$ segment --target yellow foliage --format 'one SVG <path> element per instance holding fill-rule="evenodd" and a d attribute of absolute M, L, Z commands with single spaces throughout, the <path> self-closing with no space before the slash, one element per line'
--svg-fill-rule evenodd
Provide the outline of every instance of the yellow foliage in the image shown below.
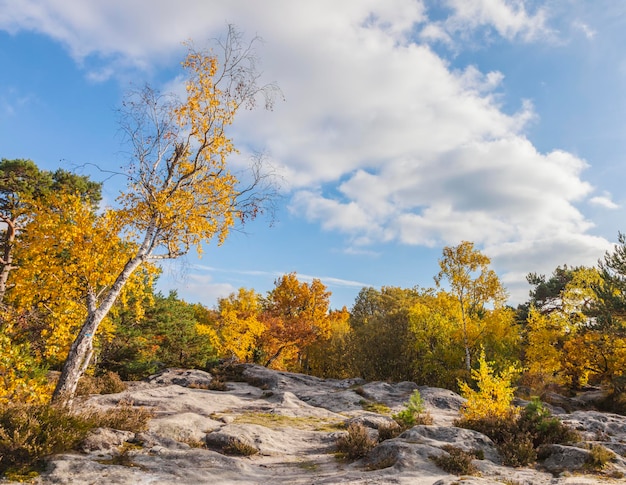
<path fill-rule="evenodd" d="M 254 359 L 254 352 L 258 345 L 258 340 L 267 328 L 258 318 L 260 310 L 259 297 L 254 290 L 248 290 L 244 288 L 240 288 L 237 294 L 232 293 L 229 297 L 218 300 L 218 307 L 219 315 L 217 327 L 217 340 L 213 343 L 219 355 L 236 357 L 239 361 L 251 363 Z"/>
<path fill-rule="evenodd" d="M 555 312 L 545 315 L 532 306 L 527 321 L 527 337 L 528 343 L 525 354 L 529 373 L 537 375 L 544 375 L 556 378 L 563 370 L 562 360 L 563 356 L 562 346 L 568 335 L 569 322 L 562 313 Z"/>
<path fill-rule="evenodd" d="M 350 318 L 350 314 L 345 306 L 340 310 L 334 310 L 329 313 L 329 334 L 327 338 L 317 340 L 311 344 L 306 349 L 306 372 L 316 376 L 326 378 L 348 378 L 353 376 L 351 367 L 349 362 L 351 358 L 348 343 L 352 330 L 349 322 Z"/>
<path fill-rule="evenodd" d="M 440 287 L 443 279 L 447 280 L 450 287 L 450 293 L 457 299 L 459 312 L 459 320 L 463 335 L 463 344 L 465 352 L 465 361 L 466 369 L 469 373 L 471 368 L 472 352 L 482 331 L 481 327 L 484 323 L 481 316 L 486 309 L 491 306 L 497 309 L 504 305 L 506 298 L 506 293 L 495 272 L 489 268 L 490 259 L 474 247 L 473 243 L 464 241 L 456 247 L 444 247 L 443 252 L 443 258 L 439 260 L 440 272 L 435 278 L 436 285 Z"/>
<path fill-rule="evenodd" d="M 65 193 L 50 194 L 44 203 L 33 202 L 35 210 L 33 219 L 25 228 L 20 240 L 21 244 L 16 250 L 16 258 L 21 264 L 11 275 L 14 285 L 10 293 L 11 303 L 19 310 L 37 309 L 46 316 L 47 325 L 40 333 L 45 343 L 42 358 L 51 363 L 63 362 L 72 342 L 87 314 L 86 301 L 89 294 L 96 297 L 112 285 L 134 250 L 134 246 L 115 236 L 118 231 L 116 218 L 111 211 L 98 216 L 79 196 Z M 151 285 L 152 280 L 158 271 L 155 266 L 144 265 L 142 270 L 135 273 L 122 292 L 121 303 L 125 304 L 129 294 L 143 295 Z M 105 319 L 99 330 L 99 335 L 109 336 L 114 330 L 109 320 Z M 136 310 L 143 311 L 140 305 Z"/>
<path fill-rule="evenodd" d="M 474 390 L 465 382 L 458 382 L 462 395 L 468 399 L 461 409 L 462 418 L 469 420 L 478 420 L 486 418 L 496 419 L 509 417 L 515 410 L 512 404 L 515 389 L 511 382 L 520 371 L 512 365 L 497 376 L 493 369 L 493 363 L 486 361 L 484 350 L 478 359 L 479 369 L 472 369 L 472 377 L 476 382 L 478 390 Z"/>
<path fill-rule="evenodd" d="M 217 57 L 191 50 L 183 64 L 188 74 L 186 102 L 173 104 L 170 113 L 164 116 L 174 124 L 166 123 L 156 129 L 169 131 L 158 135 L 164 151 L 152 154 L 157 160 L 143 159 L 144 154 L 139 155 L 139 177 L 135 177 L 129 188 L 119 199 L 123 208 L 117 216 L 144 234 L 154 231 L 154 240 L 164 251 L 164 257 L 173 258 L 186 253 L 193 246 L 201 253 L 201 244 L 217 236 L 218 244 L 223 243 L 235 221 L 254 214 L 244 213 L 237 209 L 239 193 L 236 188 L 239 180 L 227 170 L 227 156 L 236 151 L 231 140 L 225 135 L 225 128 L 231 124 L 239 106 L 233 102 L 232 93 L 220 89 Z M 141 144 L 145 140 L 134 140 Z"/>
<path fill-rule="evenodd" d="M 0 407 L 9 402 L 31 402 L 42 403 L 48 400 L 53 389 L 47 379 L 43 369 L 39 368 L 34 358 L 30 355 L 27 347 L 23 344 L 16 343 L 13 337 L 15 333 L 14 325 L 10 321 L 11 316 L 3 312 L 4 325 L 0 325 Z"/>
<path fill-rule="evenodd" d="M 296 273 L 290 273 L 285 275 L 275 282 L 275 288 L 269 292 L 264 305 L 262 319 L 267 328 L 262 339 L 265 354 L 269 357 L 265 364 L 272 364 L 278 368 L 290 367 L 295 370 L 295 366 L 307 347 L 317 341 L 327 339 L 330 335 L 329 301 L 330 293 L 319 279 L 314 279 L 310 284 L 298 281 Z"/>

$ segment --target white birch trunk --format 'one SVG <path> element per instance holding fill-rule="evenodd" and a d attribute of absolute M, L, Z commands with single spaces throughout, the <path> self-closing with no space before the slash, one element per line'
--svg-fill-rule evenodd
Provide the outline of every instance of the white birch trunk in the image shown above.
<path fill-rule="evenodd" d="M 111 288 L 97 307 L 94 297 L 88 298 L 88 315 L 71 347 L 52 397 L 52 403 L 71 406 L 76 390 L 78 382 L 87 368 L 92 357 L 93 339 L 100 324 L 106 316 L 119 296 L 124 286 L 132 274 L 144 261 L 147 256 L 140 250 L 137 255 L 129 260 Z"/>

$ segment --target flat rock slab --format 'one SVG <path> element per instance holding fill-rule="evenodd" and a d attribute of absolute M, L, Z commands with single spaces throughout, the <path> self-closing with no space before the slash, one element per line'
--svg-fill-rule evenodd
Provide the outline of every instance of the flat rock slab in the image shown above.
<path fill-rule="evenodd" d="M 558 417 L 580 429 L 585 438 L 614 450 L 615 456 L 610 465 L 614 476 L 590 474 L 578 466 L 590 453 L 584 446 L 554 448 L 539 467 L 511 468 L 503 466 L 496 449 L 487 437 L 477 432 L 452 426 L 465 399 L 448 390 L 418 386 L 414 383 L 365 382 L 361 379 L 327 380 L 293 373 L 273 371 L 256 365 L 243 365 L 236 368 L 236 379 L 228 380 L 225 391 L 209 390 L 213 377 L 207 372 L 169 369 L 140 383 L 133 383 L 123 393 L 90 397 L 85 404 L 109 408 L 123 401 L 153 410 L 154 416 L 146 432 L 137 434 L 112 430 L 96 430 L 87 439 L 79 452 L 52 457 L 47 470 L 33 483 L 84 485 L 97 483 L 108 484 L 194 485 L 207 484 L 337 484 L 342 483 L 371 485 L 456 484 L 482 484 L 557 485 L 626 483 L 617 473 L 626 472 L 626 463 L 621 455 L 626 449 L 626 418 L 593 411 L 578 411 Z M 390 412 L 373 412 L 366 404 L 376 403 L 396 413 L 416 389 L 420 391 L 427 410 L 434 418 L 433 426 L 417 426 L 379 444 L 360 460 L 349 462 L 336 459 L 336 442 L 349 422 L 361 422 L 374 437 L 378 426 L 391 422 Z M 466 450 L 482 449 L 485 460 L 472 460 L 481 476 L 453 476 L 437 467 L 430 457 L 445 453 L 441 448 L 450 444 Z M 249 445 L 255 453 L 248 456 L 234 455 L 232 443 Z"/>

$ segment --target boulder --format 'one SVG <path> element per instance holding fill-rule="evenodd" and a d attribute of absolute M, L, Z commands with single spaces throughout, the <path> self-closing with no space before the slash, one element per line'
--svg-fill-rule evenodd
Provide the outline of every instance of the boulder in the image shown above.
<path fill-rule="evenodd" d="M 166 386 L 174 384 L 186 387 L 191 387 L 195 388 L 208 389 L 213 379 L 212 375 L 206 372 L 199 370 L 195 370 L 175 369 L 169 368 L 159 373 L 146 378 L 147 383 Z"/>

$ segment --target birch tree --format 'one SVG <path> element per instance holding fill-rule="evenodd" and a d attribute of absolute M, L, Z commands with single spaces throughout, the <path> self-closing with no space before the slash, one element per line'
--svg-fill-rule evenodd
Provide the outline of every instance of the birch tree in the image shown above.
<path fill-rule="evenodd" d="M 445 247 L 443 251 L 443 258 L 438 261 L 441 270 L 435 278 L 436 286 L 440 287 L 443 280 L 447 280 L 450 287 L 450 291 L 455 297 L 458 303 L 465 355 L 465 365 L 468 373 L 471 369 L 471 358 L 473 346 L 473 339 L 472 318 L 481 314 L 487 305 L 500 306 L 505 302 L 506 294 L 495 272 L 489 268 L 490 259 L 474 247 L 473 243 L 464 241 L 456 247 Z"/>
<path fill-rule="evenodd" d="M 198 51 L 191 46 L 183 66 L 187 75 L 185 100 L 147 88 L 132 94 L 123 102 L 121 126 L 128 139 L 131 152 L 127 189 L 119 196 L 115 219 L 123 225 L 122 234 L 136 246 L 113 283 L 101 292 L 88 291 L 86 298 L 87 315 L 76 338 L 72 344 L 53 395 L 53 401 L 70 405 L 79 379 L 90 362 L 94 334 L 133 274 L 146 263 L 181 257 L 194 248 L 201 252 L 201 244 L 214 240 L 221 245 L 235 224 L 255 217 L 270 207 L 274 190 L 273 179 L 260 162 L 254 164 L 246 181 L 229 169 L 228 158 L 237 151 L 226 131 L 241 108 L 253 108 L 260 99 L 269 108 L 278 89 L 273 85 L 261 85 L 255 52 L 256 40 L 244 45 L 241 35 L 230 27 L 225 41 L 220 44 L 221 60 L 212 52 Z"/>

